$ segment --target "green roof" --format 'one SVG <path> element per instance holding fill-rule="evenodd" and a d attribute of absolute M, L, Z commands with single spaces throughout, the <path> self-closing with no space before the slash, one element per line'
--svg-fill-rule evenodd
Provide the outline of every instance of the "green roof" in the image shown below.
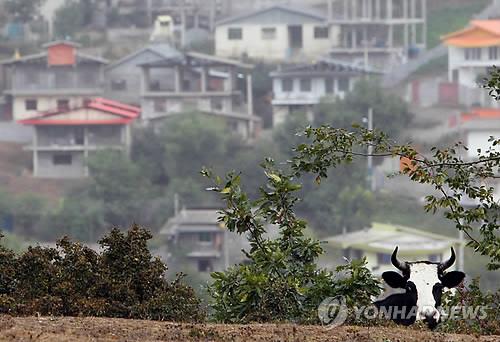
<path fill-rule="evenodd" d="M 427 254 L 430 252 L 436 252 L 448 250 L 452 245 L 459 244 L 459 240 L 451 237 L 428 232 L 413 228 L 397 225 L 378 223 L 373 223 L 371 228 L 366 229 L 330 237 L 324 240 L 332 246 L 343 249 L 350 248 L 375 252 L 391 252 L 396 246 L 400 246 L 400 255 L 412 255 Z"/>

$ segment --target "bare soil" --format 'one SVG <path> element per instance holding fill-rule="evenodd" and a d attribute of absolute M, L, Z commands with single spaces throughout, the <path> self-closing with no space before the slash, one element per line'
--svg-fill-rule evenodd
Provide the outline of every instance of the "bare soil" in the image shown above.
<path fill-rule="evenodd" d="M 97 318 L 45 317 L 35 317 L 15 318 L 8 316 L 0 316 L 0 341 L 109 341 L 242 341 L 284 341 L 297 342 L 308 341 L 312 342 L 329 341 L 417 341 L 421 342 L 426 341 L 500 341 L 500 336 L 474 336 L 436 333 L 428 331 L 421 331 L 409 328 L 365 327 L 342 326 L 331 330 L 320 326 L 300 326 L 288 324 L 261 324 L 239 325 L 203 324 L 183 324 L 166 322 Z"/>

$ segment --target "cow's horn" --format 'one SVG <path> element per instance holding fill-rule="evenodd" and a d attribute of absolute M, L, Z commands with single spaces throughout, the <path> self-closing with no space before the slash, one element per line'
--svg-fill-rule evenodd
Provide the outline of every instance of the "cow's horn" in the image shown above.
<path fill-rule="evenodd" d="M 447 269 L 453 265 L 455 261 L 456 258 L 454 249 L 455 248 L 451 247 L 451 255 L 449 259 L 440 263 L 439 266 L 439 270 L 443 271 Z"/>
<path fill-rule="evenodd" d="M 398 246 L 396 246 L 392 254 L 391 259 L 392 264 L 397 268 L 403 272 L 408 271 L 408 264 L 405 262 L 400 262 L 397 258 Z"/>

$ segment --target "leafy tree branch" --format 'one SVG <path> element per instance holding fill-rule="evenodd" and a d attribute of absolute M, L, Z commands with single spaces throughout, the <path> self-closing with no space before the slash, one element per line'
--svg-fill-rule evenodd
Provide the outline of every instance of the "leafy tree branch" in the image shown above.
<path fill-rule="evenodd" d="M 487 184 L 489 180 L 498 178 L 500 165 L 500 139 L 490 138 L 491 147 L 486 151 L 478 150 L 477 158 L 470 160 L 462 155 L 469 149 L 460 142 L 451 147 L 442 149 L 432 148 L 429 155 L 424 155 L 408 144 L 398 144 L 389 139 L 386 134 L 377 130 L 371 130 L 355 125 L 352 130 L 334 128 L 325 125 L 318 128 L 308 127 L 303 134 L 308 140 L 296 148 L 291 164 L 296 176 L 305 173 L 315 173 L 319 182 L 328 175 L 328 170 L 342 164 L 351 163 L 355 157 L 385 157 L 390 156 L 404 158 L 407 162 L 400 173 L 406 175 L 416 182 L 433 186 L 440 195 L 428 195 L 425 199 L 425 210 L 435 212 L 439 209 L 445 209 L 445 217 L 455 222 L 457 229 L 462 230 L 469 238 L 468 246 L 472 247 L 476 252 L 490 257 L 489 269 L 500 269 L 500 243 L 498 217 L 500 212 L 499 204 L 494 197 L 494 187 Z M 369 146 L 373 148 L 373 153 L 365 153 Z"/>

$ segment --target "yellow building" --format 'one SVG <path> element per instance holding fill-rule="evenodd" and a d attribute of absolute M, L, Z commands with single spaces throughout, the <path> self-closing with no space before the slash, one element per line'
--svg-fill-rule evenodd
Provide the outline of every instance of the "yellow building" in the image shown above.
<path fill-rule="evenodd" d="M 437 262 L 449 258 L 450 254 L 450 247 L 454 247 L 456 251 L 459 250 L 460 241 L 450 237 L 403 226 L 389 224 L 373 223 L 372 227 L 358 231 L 335 236 L 325 239 L 331 247 L 342 250 L 343 257 L 350 259 L 359 259 L 366 256 L 367 262 L 367 266 L 375 275 L 379 275 L 383 272 L 389 270 L 394 270 L 394 266 L 391 263 L 391 255 L 395 247 L 399 246 L 398 258 L 408 261 L 426 260 Z M 456 267 L 456 263 L 452 268 Z"/>

